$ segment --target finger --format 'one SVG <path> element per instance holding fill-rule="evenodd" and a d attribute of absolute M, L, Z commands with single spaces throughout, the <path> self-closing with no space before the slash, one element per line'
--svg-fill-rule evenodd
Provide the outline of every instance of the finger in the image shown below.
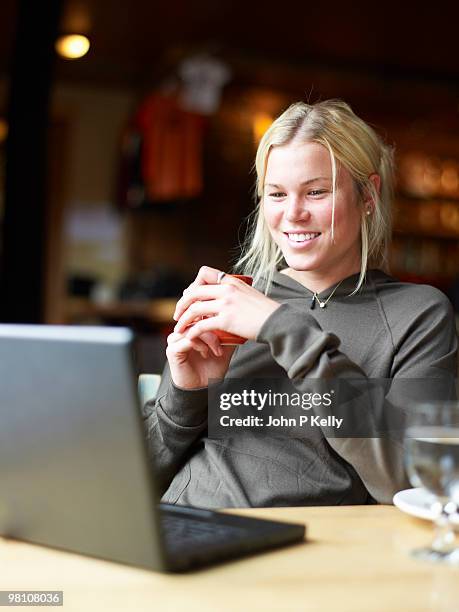
<path fill-rule="evenodd" d="M 168 335 L 166 340 L 168 346 L 180 340 L 184 337 L 184 335 L 179 333 L 173 332 L 172 333 Z"/>
<path fill-rule="evenodd" d="M 191 341 L 193 344 L 189 346 L 189 351 L 194 347 L 196 351 L 200 347 L 201 349 L 208 348 L 218 357 L 222 357 L 223 353 L 219 338 L 214 334 L 210 332 L 206 332 L 196 339 Z M 167 343 L 168 347 L 177 343 L 184 338 L 188 338 L 182 333 L 172 332 L 167 338 Z M 174 345 L 173 351 L 177 348 Z"/>
<path fill-rule="evenodd" d="M 210 332 L 225 328 L 224 324 L 223 319 L 220 315 L 216 315 L 199 321 L 192 326 L 187 329 L 185 333 L 186 337 L 190 339 L 194 339 L 201 336 L 206 332 Z"/>
<path fill-rule="evenodd" d="M 173 347 L 172 350 L 177 350 L 176 344 L 185 338 L 189 340 L 185 335 L 181 333 L 176 333 L 174 332 L 167 337 L 167 343 L 168 347 Z M 200 350 L 208 349 L 208 344 L 204 339 L 198 338 L 194 340 L 193 339 L 191 348 L 189 349 L 194 348 L 195 350 L 202 349 Z"/>
<path fill-rule="evenodd" d="M 183 335 L 179 340 L 169 345 L 166 350 L 166 354 L 168 357 L 177 357 L 184 354 L 188 353 L 192 350 L 199 352 L 203 357 L 207 358 L 209 354 L 209 348 L 205 342 L 198 338 L 194 338 L 190 339 Z"/>
<path fill-rule="evenodd" d="M 223 290 L 217 285 L 190 285 L 183 293 L 183 295 L 176 304 L 175 311 L 173 316 L 174 320 L 178 320 L 183 312 L 194 302 L 213 299 L 220 296 Z"/>
<path fill-rule="evenodd" d="M 199 336 L 200 340 L 206 343 L 215 355 L 215 356 L 220 357 L 223 355 L 223 352 L 219 338 L 215 334 L 211 332 L 205 332 Z"/>
<path fill-rule="evenodd" d="M 181 315 L 174 328 L 174 331 L 178 333 L 183 333 L 189 325 L 195 324 L 204 317 L 215 316 L 221 309 L 222 305 L 220 300 L 210 300 L 212 301 L 193 302 L 185 312 Z"/>
<path fill-rule="evenodd" d="M 209 284 L 217 284 L 219 275 L 222 271 L 218 269 L 213 268 L 206 266 L 202 266 L 198 272 L 197 276 L 194 283 L 198 285 Z"/>
<path fill-rule="evenodd" d="M 185 294 L 191 289 L 195 287 L 210 284 L 208 285 L 213 285 L 218 284 L 219 280 L 219 275 L 222 274 L 222 271 L 208 266 L 202 266 L 199 270 L 197 275 L 193 282 L 186 288 L 184 289 L 183 294 Z"/>

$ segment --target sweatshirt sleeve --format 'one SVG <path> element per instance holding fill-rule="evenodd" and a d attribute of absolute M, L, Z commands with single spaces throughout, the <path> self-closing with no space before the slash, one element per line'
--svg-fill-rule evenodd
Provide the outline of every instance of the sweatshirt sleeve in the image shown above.
<path fill-rule="evenodd" d="M 451 389 L 456 370 L 457 339 L 451 307 L 445 298 L 436 308 L 426 308 L 416 317 L 394 348 L 394 361 L 390 391 L 387 395 L 364 393 L 366 374 L 339 349 L 340 341 L 336 335 L 323 331 L 317 321 L 302 309 L 286 303 L 282 304 L 266 321 L 258 334 L 257 341 L 269 345 L 273 358 L 287 373 L 294 386 L 301 392 L 306 392 L 311 379 L 337 379 L 340 384 L 352 390 L 353 381 L 362 382 L 354 396 L 347 394 L 344 409 L 348 409 L 360 418 L 362 414 L 368 415 L 368 421 L 365 425 L 366 436 L 357 438 L 329 436 L 324 430 L 329 445 L 356 470 L 372 497 L 380 503 L 392 503 L 392 496 L 399 490 L 410 486 L 404 468 L 402 436 L 381 435 L 375 423 L 372 435 L 372 417 L 369 413 L 369 408 L 373 415 L 382 415 L 395 406 L 402 406 L 417 399 L 422 399 L 423 390 L 419 388 L 419 381 L 424 388 L 433 384 L 436 390 Z M 396 379 L 403 384 L 393 384 Z"/>
<path fill-rule="evenodd" d="M 166 364 L 155 400 L 148 401 L 142 408 L 142 412 L 149 456 L 154 467 L 156 476 L 160 486 L 161 496 L 167 488 L 175 475 L 186 460 L 188 452 L 194 443 L 207 428 L 207 416 L 208 388 L 189 390 L 184 390 L 174 385 L 171 378 L 169 368 Z"/>

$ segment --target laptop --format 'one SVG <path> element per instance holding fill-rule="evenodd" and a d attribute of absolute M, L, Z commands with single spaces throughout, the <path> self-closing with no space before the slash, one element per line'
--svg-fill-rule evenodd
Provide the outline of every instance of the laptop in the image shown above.
<path fill-rule="evenodd" d="M 0 325 L 0 535 L 158 571 L 181 571 L 304 540 L 305 525 L 263 520 L 190 507 L 161 504 L 153 466 L 148 458 L 137 388 L 133 333 L 127 328 L 32 325 Z"/>

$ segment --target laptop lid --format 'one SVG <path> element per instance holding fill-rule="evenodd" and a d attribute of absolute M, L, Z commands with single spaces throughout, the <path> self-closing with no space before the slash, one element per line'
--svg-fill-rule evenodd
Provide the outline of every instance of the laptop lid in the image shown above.
<path fill-rule="evenodd" d="M 137 374 L 134 370 L 132 351 L 133 333 L 125 328 L 16 325 L 0 325 L 0 534 L 24 540 L 158 570 L 165 570 L 165 559 L 156 510 L 158 499 L 147 457 L 137 392 Z"/>

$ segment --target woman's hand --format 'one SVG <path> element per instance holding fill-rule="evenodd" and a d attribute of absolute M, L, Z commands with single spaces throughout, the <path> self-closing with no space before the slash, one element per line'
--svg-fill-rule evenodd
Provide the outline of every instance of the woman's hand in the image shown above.
<path fill-rule="evenodd" d="M 207 387 L 210 379 L 223 379 L 228 369 L 230 360 L 235 347 L 222 347 L 217 337 L 211 332 L 204 333 L 200 338 L 190 339 L 184 334 L 174 332 L 168 336 L 166 354 L 174 384 L 183 389 L 193 389 Z"/>
<path fill-rule="evenodd" d="M 267 297 L 259 291 L 239 279 L 226 275 L 218 285 L 220 271 L 214 268 L 202 267 L 195 281 L 184 292 L 184 296 L 177 302 L 174 318 L 177 322 L 173 332 L 183 334 L 190 342 L 199 339 L 204 339 L 204 334 L 218 330 L 224 331 L 254 340 L 266 320 L 281 304 Z"/>
<path fill-rule="evenodd" d="M 193 389 L 207 387 L 210 380 L 221 379 L 225 376 L 234 350 L 232 346 L 222 347 L 217 336 L 211 332 L 203 333 L 201 337 L 189 338 L 188 333 L 181 333 L 176 330 L 168 336 L 166 354 L 171 372 L 171 376 L 175 385 L 184 389 Z M 193 283 L 183 292 L 184 297 L 193 288 L 210 283 L 217 282 L 219 271 L 206 267 L 202 267 Z M 181 299 L 176 306 L 175 317 L 180 307 Z"/>

